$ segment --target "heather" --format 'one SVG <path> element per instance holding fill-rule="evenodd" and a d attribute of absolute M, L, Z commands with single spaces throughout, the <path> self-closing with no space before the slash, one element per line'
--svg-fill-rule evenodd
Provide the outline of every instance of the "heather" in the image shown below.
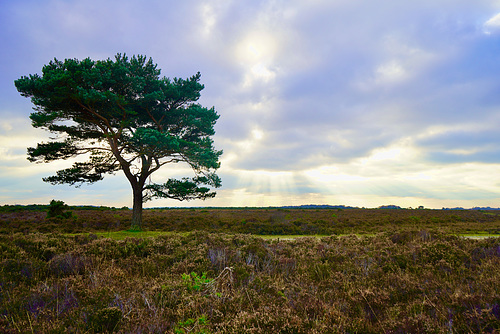
<path fill-rule="evenodd" d="M 67 221 L 41 218 L 39 225 L 57 226 L 56 233 L 32 233 L 23 228 L 19 233 L 3 220 L 3 232 L 0 236 L 0 327 L 4 333 L 326 333 L 494 333 L 500 331 L 500 238 L 470 239 L 442 232 L 460 226 L 459 231 L 495 229 L 494 214 L 480 213 L 481 222 L 463 222 L 471 212 L 452 212 L 455 218 L 436 222 L 434 228 L 427 229 L 425 217 L 419 219 L 423 225 L 406 223 L 405 216 L 414 217 L 416 212 L 363 212 L 333 211 L 239 210 L 238 227 L 242 222 L 258 224 L 286 224 L 288 220 L 312 223 L 319 219 L 351 218 L 346 224 L 358 222 L 371 233 L 339 234 L 319 237 L 303 236 L 291 240 L 283 238 L 266 239 L 247 233 L 228 233 L 222 224 L 235 212 L 220 210 L 174 210 L 171 219 L 187 224 L 181 230 L 198 223 L 208 228 L 181 233 L 173 231 L 163 236 L 119 240 L 98 236 L 93 232 L 71 234 L 58 231 L 68 224 L 78 224 L 85 211 L 75 212 Z M 108 215 L 119 221 L 128 211 L 112 210 L 86 210 L 89 216 Z M 387 215 L 393 216 L 393 223 L 385 222 L 387 231 L 377 231 L 377 222 L 383 222 Z M 214 233 L 205 222 L 210 221 L 225 231 Z M 18 213 L 25 214 L 23 227 L 37 211 Z M 430 210 L 426 214 L 442 214 Z"/>
<path fill-rule="evenodd" d="M 233 208 L 221 209 L 155 209 L 145 210 L 143 214 L 143 230 L 187 232 L 198 230 L 217 233 L 237 233 L 263 235 L 309 235 L 372 234 L 384 232 L 398 232 L 406 230 L 422 229 L 450 234 L 477 234 L 496 235 L 500 234 L 500 210 L 494 211 L 471 210 L 367 209 L 285 209 L 279 208 L 237 209 Z M 45 233 L 49 232 L 74 233 L 120 231 L 129 229 L 132 216 L 132 210 L 100 207 L 69 207 L 67 212 L 71 212 L 71 218 L 57 217 L 47 218 L 47 211 L 51 208 L 46 206 L 2 206 L 0 210 L 0 234 L 15 232 L 31 233 L 36 232 Z"/>

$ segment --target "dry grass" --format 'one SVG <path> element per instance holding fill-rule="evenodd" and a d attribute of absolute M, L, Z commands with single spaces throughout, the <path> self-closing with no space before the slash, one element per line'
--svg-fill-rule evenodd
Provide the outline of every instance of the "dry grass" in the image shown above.
<path fill-rule="evenodd" d="M 291 240 L 265 240 L 254 236 L 193 232 L 185 235 L 173 234 L 151 238 L 130 238 L 116 240 L 89 235 L 69 236 L 53 234 L 0 234 L 0 327 L 2 333 L 76 333 L 111 332 L 134 333 L 448 333 L 492 333 L 500 331 L 500 238 L 475 240 L 460 238 L 426 230 L 383 233 L 368 237 L 334 236 L 320 238 L 304 237 Z"/>
<path fill-rule="evenodd" d="M 383 232 L 398 232 L 418 229 L 422 229 L 450 234 L 467 234 L 500 235 L 500 211 L 456 210 L 405 210 L 371 209 L 348 209 L 344 210 L 326 209 L 319 210 L 309 209 L 174 209 L 170 210 L 145 210 L 143 231 L 152 232 L 189 232 L 195 230 L 201 230 L 217 233 L 248 233 L 256 235 L 318 235 L 375 234 Z M 120 232 L 130 228 L 131 210 L 74 210 L 72 219 L 46 219 L 46 213 L 39 211 L 0 211 L 0 233 L 22 232 L 29 233 L 37 232 L 46 233 L 57 231 L 61 233 L 98 233 Z"/>

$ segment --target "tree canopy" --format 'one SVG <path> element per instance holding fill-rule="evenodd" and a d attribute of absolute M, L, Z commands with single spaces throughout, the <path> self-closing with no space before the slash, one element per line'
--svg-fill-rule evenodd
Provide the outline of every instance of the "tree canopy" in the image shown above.
<path fill-rule="evenodd" d="M 35 107 L 30 116 L 33 127 L 46 129 L 57 136 L 50 141 L 38 143 L 37 147 L 28 148 L 28 160 L 32 162 L 50 162 L 55 160 L 84 157 L 86 161 L 77 161 L 69 168 L 57 171 L 55 175 L 42 179 L 53 184 L 67 184 L 79 186 L 83 183 L 93 183 L 103 179 L 104 175 L 122 170 L 132 186 L 133 192 L 133 226 L 140 227 L 142 220 L 142 202 L 155 198 L 168 198 L 180 200 L 203 199 L 215 197 L 213 189 L 221 186 L 221 179 L 214 173 L 220 166 L 219 157 L 223 152 L 215 149 L 213 144 L 214 126 L 219 117 L 214 108 L 206 108 L 196 103 L 204 86 L 200 82 L 200 72 L 187 79 L 160 77 L 160 70 L 150 57 L 118 55 L 113 59 L 95 61 L 89 58 L 83 60 L 69 59 L 62 61 L 55 59 L 43 67 L 41 76 L 37 74 L 22 77 L 14 82 L 22 96 L 30 98 Z M 187 163 L 191 168 L 195 176 L 179 179 L 169 179 L 162 183 L 154 183 L 149 176 L 168 163 Z"/>

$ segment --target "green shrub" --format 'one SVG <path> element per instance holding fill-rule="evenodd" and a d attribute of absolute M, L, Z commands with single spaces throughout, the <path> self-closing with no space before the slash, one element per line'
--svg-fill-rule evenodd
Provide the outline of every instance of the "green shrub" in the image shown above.
<path fill-rule="evenodd" d="M 211 332 L 205 327 L 208 323 L 207 317 L 204 314 L 196 319 L 190 318 L 184 321 L 179 321 L 174 328 L 174 333 L 177 334 L 193 333 L 194 334 L 208 334 Z"/>
<path fill-rule="evenodd" d="M 107 333 L 108 332 L 113 332 L 118 329 L 118 325 L 123 316 L 122 311 L 117 307 L 108 307 L 101 309 L 97 310 L 90 318 L 90 327 L 95 331 L 99 333 L 103 332 Z"/>
<path fill-rule="evenodd" d="M 51 200 L 49 207 L 48 206 L 47 218 L 53 218 L 66 219 L 71 218 L 73 214 L 72 213 L 71 211 L 65 211 L 70 207 L 62 201 L 55 200 Z"/>
<path fill-rule="evenodd" d="M 188 291 L 199 291 L 202 289 L 203 285 L 208 283 L 212 281 L 213 280 L 206 277 L 206 273 L 202 273 L 201 277 L 196 273 L 195 272 L 191 272 L 191 274 L 182 274 L 182 277 L 184 284 Z"/>

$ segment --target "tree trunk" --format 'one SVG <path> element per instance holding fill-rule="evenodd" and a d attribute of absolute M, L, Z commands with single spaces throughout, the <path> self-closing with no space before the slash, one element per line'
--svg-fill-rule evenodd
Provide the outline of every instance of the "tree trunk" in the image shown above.
<path fill-rule="evenodd" d="M 143 206 L 142 187 L 138 186 L 133 187 L 133 209 L 132 222 L 131 229 L 134 230 L 140 230 L 142 226 L 142 212 Z"/>

